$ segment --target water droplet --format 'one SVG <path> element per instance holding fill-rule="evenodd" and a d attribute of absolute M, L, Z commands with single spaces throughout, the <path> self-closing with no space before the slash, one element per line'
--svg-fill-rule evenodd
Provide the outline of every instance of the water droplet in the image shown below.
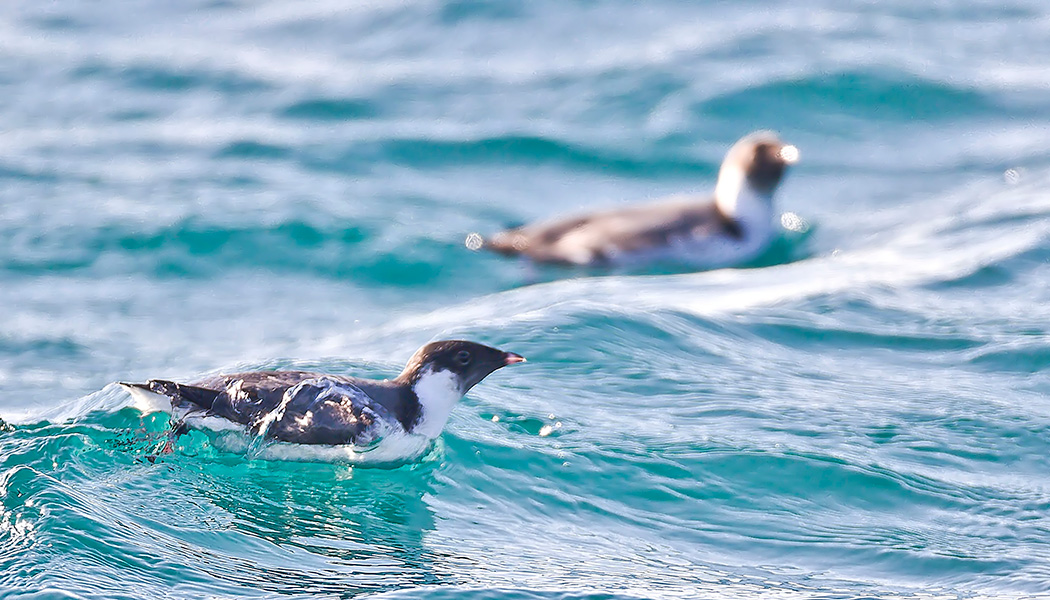
<path fill-rule="evenodd" d="M 787 145 L 782 147 L 779 153 L 781 158 L 785 163 L 792 164 L 798 161 L 800 156 L 798 148 L 793 145 Z"/>
<path fill-rule="evenodd" d="M 786 212 L 781 215 L 781 224 L 784 229 L 795 232 L 803 233 L 809 230 L 809 224 L 801 217 L 795 213 L 791 212 Z"/>
<path fill-rule="evenodd" d="M 484 241 L 482 237 L 479 233 L 473 232 L 466 236 L 465 242 L 465 246 L 469 249 L 473 251 L 479 250 L 482 246 Z"/>

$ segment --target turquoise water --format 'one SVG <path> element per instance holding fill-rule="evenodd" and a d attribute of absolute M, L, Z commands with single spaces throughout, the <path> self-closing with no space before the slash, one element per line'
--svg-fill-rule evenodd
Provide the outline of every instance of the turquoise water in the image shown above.
<path fill-rule="evenodd" d="M 495 1 L 315 2 L 43 3 L 15 1 L 0 6 L 0 415 L 0 596 L 20 598 L 541 598 L 1024 598 L 1050 592 L 1050 91 L 1050 6 L 1035 0 L 940 2 L 605 2 Z M 523 354 L 530 363 L 495 373 L 463 399 L 432 451 L 396 470 L 265 460 L 218 450 L 201 433 L 185 437 L 174 454 L 147 461 L 168 423 L 135 411 L 113 381 L 192 377 L 219 370 L 296 366 L 381 377 L 394 375 L 418 345 L 463 336 Z M 533 268 L 465 248 L 466 236 L 554 215 L 712 188 L 721 156 L 736 138 L 761 128 L 775 129 L 802 152 L 777 201 L 811 226 L 755 268 L 695 273 L 610 273 Z"/>

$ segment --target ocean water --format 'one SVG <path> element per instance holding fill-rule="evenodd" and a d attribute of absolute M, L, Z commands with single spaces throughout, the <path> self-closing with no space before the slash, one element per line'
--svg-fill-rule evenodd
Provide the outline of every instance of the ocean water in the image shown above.
<path fill-rule="evenodd" d="M 0 5 L 0 509 L 0 596 L 14 598 L 464 598 L 521 600 L 623 598 L 1019 598 L 1050 594 L 1050 67 L 1050 7 L 1043 0 L 718 2 L 537 0 L 66 2 L 11 0 Z M 164 415 L 138 413 L 114 382 L 161 377 L 185 380 L 216 371 L 294 366 L 379 377 L 393 376 L 418 345 L 450 336 L 469 338 L 523 354 L 530 362 L 494 373 L 459 403 L 443 435 L 422 458 L 389 470 L 224 451 L 199 433 L 184 437 L 171 455 L 146 459 L 169 425 Z M 465 248 L 466 236 L 557 215 L 710 189 L 727 146 L 755 129 L 775 129 L 802 152 L 777 202 L 809 227 L 757 266 L 700 273 L 623 273 L 537 268 Z"/>

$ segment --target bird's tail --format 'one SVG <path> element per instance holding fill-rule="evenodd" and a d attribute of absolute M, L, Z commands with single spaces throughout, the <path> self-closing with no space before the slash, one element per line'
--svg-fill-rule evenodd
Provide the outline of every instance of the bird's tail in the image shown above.
<path fill-rule="evenodd" d="M 497 233 L 483 240 L 481 247 L 487 250 L 508 256 L 519 255 L 523 249 L 521 241 L 522 237 L 519 233 L 514 230 L 509 230 Z"/>
<path fill-rule="evenodd" d="M 189 402 L 206 409 L 210 410 L 214 403 L 217 392 L 193 386 L 189 386 L 166 380 L 150 380 L 144 383 L 117 382 L 127 390 L 139 404 L 139 408 L 145 412 L 156 410 L 168 412 L 180 405 L 184 406 Z M 152 453 L 144 456 L 151 464 L 155 463 L 159 456 L 173 453 L 177 438 L 188 431 L 183 416 L 173 421 L 169 430 Z M 167 398 L 171 407 L 160 407 L 161 398 Z"/>
<path fill-rule="evenodd" d="M 167 380 L 152 379 L 144 383 L 117 382 L 134 394 L 145 392 L 168 397 L 171 401 L 172 406 L 187 402 L 207 410 L 211 410 L 220 392 L 205 388 L 182 384 Z"/>

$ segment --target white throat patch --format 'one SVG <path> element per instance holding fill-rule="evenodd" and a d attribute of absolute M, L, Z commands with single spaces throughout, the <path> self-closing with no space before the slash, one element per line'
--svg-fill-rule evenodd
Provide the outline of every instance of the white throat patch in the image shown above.
<path fill-rule="evenodd" d="M 446 424 L 452 409 L 463 395 L 458 376 L 447 370 L 434 371 L 430 368 L 421 373 L 413 387 L 414 392 L 419 400 L 421 407 L 421 414 L 420 419 L 413 432 L 433 439 L 438 437 Z"/>
<path fill-rule="evenodd" d="M 763 226 L 772 220 L 773 214 L 771 197 L 756 192 L 747 181 L 746 174 L 739 167 L 726 165 L 721 169 L 716 186 L 715 199 L 720 211 L 728 217 L 752 226 Z"/>
<path fill-rule="evenodd" d="M 724 165 L 720 172 L 715 191 L 715 202 L 722 213 L 736 222 L 743 229 L 743 238 L 733 243 L 730 252 L 719 261 L 711 261 L 715 264 L 723 265 L 737 263 L 755 258 L 760 252 L 764 250 L 776 235 L 776 227 L 773 221 L 774 214 L 771 195 L 758 193 L 749 183 L 743 170 L 735 165 Z"/>
<path fill-rule="evenodd" d="M 724 165 L 720 170 L 716 184 L 715 195 L 715 200 L 720 211 L 725 215 L 731 218 L 736 216 L 738 197 L 746 183 L 745 174 L 739 167 Z"/>

